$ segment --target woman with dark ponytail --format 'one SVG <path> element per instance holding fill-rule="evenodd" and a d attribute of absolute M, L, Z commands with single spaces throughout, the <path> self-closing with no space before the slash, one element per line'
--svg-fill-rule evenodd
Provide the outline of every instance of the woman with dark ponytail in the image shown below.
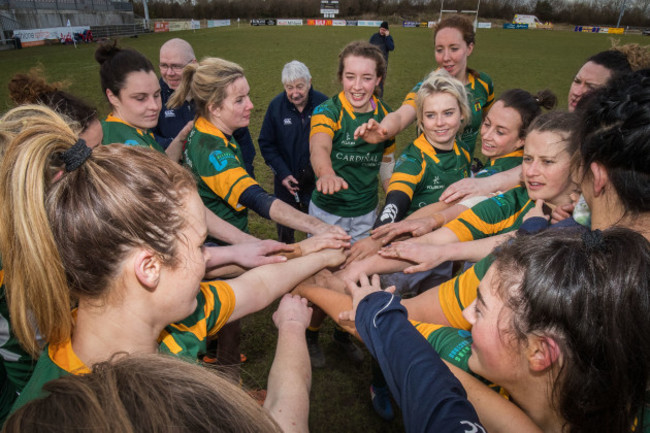
<path fill-rule="evenodd" d="M 104 135 L 103 144 L 120 143 L 130 145 L 150 147 L 162 153 L 166 153 L 173 161 L 179 161 L 181 156 L 183 144 L 192 126 L 190 121 L 165 150 L 157 143 L 150 129 L 157 125 L 159 113 L 162 107 L 160 86 L 152 64 L 144 55 L 132 49 L 117 47 L 116 43 L 99 45 L 95 53 L 95 59 L 100 65 L 100 74 L 102 90 L 113 110 L 102 123 Z"/>

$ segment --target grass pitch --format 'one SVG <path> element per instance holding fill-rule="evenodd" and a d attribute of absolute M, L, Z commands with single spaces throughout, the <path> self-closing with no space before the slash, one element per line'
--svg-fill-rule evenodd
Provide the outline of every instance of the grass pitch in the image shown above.
<path fill-rule="evenodd" d="M 279 75 L 284 64 L 294 59 L 302 61 L 310 68 L 315 88 L 330 96 L 341 91 L 336 78 L 338 52 L 349 41 L 361 39 L 367 40 L 377 29 L 357 27 L 253 27 L 244 25 L 204 30 L 153 34 L 119 40 L 120 45 L 135 48 L 149 57 L 157 67 L 159 45 L 173 37 L 184 38 L 192 44 L 199 59 L 205 56 L 218 56 L 241 64 L 245 69 L 255 107 L 251 117 L 250 132 L 256 141 L 268 103 L 282 88 Z M 518 87 L 533 92 L 546 88 L 554 90 L 560 102 L 560 108 L 566 108 L 566 98 L 572 78 L 587 57 L 612 45 L 608 35 L 552 31 L 490 29 L 478 31 L 476 46 L 469 63 L 470 67 L 488 73 L 493 79 L 497 95 L 510 88 Z M 331 345 L 331 322 L 327 322 L 320 339 L 328 360 L 327 369 L 314 371 L 311 403 L 310 424 L 312 432 L 396 432 L 404 431 L 400 420 L 387 423 L 375 416 L 369 402 L 370 365 L 368 359 L 362 367 L 354 367 Z M 108 114 L 108 106 L 101 92 L 98 73 L 99 67 L 93 56 L 96 44 L 72 46 L 47 46 L 0 52 L 0 112 L 11 108 L 6 85 L 13 74 L 26 71 L 33 66 L 42 65 L 50 81 L 64 80 L 69 83 L 69 91 L 97 105 L 102 115 Z M 431 29 L 391 27 L 397 49 L 391 53 L 384 99 L 392 108 L 397 108 L 408 91 L 435 67 Z M 248 386 L 264 387 L 274 352 L 276 333 L 270 317 L 270 308 L 264 312 L 245 319 L 243 326 L 243 350 L 249 357 L 241 375 Z M 276 238 L 274 225 L 260 217 L 251 216 L 251 229 L 254 235 L 264 238 Z M 272 174 L 258 153 L 256 160 L 256 176 L 267 191 L 272 192 Z M 398 152 L 414 138 L 414 129 L 410 128 L 398 137 Z M 648 43 L 640 36 L 618 36 L 620 43 Z"/>

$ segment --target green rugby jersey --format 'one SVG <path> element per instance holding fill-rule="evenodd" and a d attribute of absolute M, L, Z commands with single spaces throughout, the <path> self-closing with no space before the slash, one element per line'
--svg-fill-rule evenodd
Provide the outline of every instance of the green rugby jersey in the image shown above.
<path fill-rule="evenodd" d="M 163 148 L 159 145 L 150 131 L 137 128 L 109 114 L 106 120 L 102 121 L 103 137 L 102 144 L 121 143 L 131 146 L 139 146 L 148 147 L 163 153 L 165 153 Z"/>
<path fill-rule="evenodd" d="M 378 174 L 383 155 L 393 153 L 396 142 L 392 139 L 376 144 L 368 143 L 361 139 L 354 139 L 354 132 L 357 127 L 367 122 L 372 118 L 379 122 L 391 111 L 385 103 L 373 96 L 372 103 L 374 110 L 367 113 L 356 113 L 345 97 L 344 91 L 315 108 L 312 116 L 310 137 L 317 133 L 325 133 L 332 138 L 331 162 L 337 176 L 342 177 L 348 184 L 348 190 L 341 190 L 328 196 L 314 189 L 312 200 L 315 205 L 329 213 L 344 217 L 354 217 L 366 214 L 374 210 L 378 203 Z"/>
<path fill-rule="evenodd" d="M 503 193 L 483 201 L 462 213 L 454 220 L 444 225 L 454 232 L 461 242 L 474 240 L 509 232 L 518 229 L 522 222 L 525 215 L 536 204 L 529 197 L 526 189 L 522 184 Z"/>
<path fill-rule="evenodd" d="M 494 260 L 493 256 L 489 254 L 464 272 L 449 280 L 439 285 L 439 290 L 438 294 L 443 313 L 451 325 L 456 328 L 468 330 L 472 327 L 462 315 L 462 311 L 470 305 L 475 300 L 480 282 L 488 271 Z"/>
<path fill-rule="evenodd" d="M 222 219 L 228 222 L 244 232 L 248 232 L 248 209 L 239 203 L 240 196 L 249 186 L 257 185 L 256 181 L 246 172 L 240 147 L 233 138 L 228 139 L 224 134 L 204 117 L 199 117 L 196 121 L 194 127 L 189 135 L 183 156 L 183 161 L 193 172 L 197 181 L 199 194 L 205 206 Z"/>
<path fill-rule="evenodd" d="M 519 149 L 508 154 L 490 159 L 482 170 L 476 173 L 474 177 L 479 178 L 486 177 L 509 170 L 522 164 L 523 154 L 523 149 Z"/>
<path fill-rule="evenodd" d="M 410 320 L 415 327 L 427 340 L 443 360 L 447 361 L 464 371 L 469 372 L 468 361 L 471 354 L 471 348 L 472 340 L 471 333 L 467 331 L 446 326 L 430 324 Z"/>
<path fill-rule="evenodd" d="M 471 113 L 471 120 L 460 134 L 459 139 L 467 148 L 470 154 L 473 155 L 477 139 L 479 134 L 483 116 L 489 109 L 494 101 L 494 87 L 491 79 L 487 74 L 480 72 L 477 77 L 472 73 L 468 73 L 468 84 L 464 85 L 467 91 L 468 101 Z M 416 101 L 416 96 L 422 83 L 420 81 L 406 96 L 402 104 L 406 104 L 412 106 L 417 112 Z"/>
<path fill-rule="evenodd" d="M 205 353 L 207 337 L 213 335 L 226 324 L 234 309 L 235 303 L 235 296 L 230 286 L 224 281 L 213 281 L 211 282 L 202 282 L 197 299 L 197 307 L 194 313 L 182 321 L 168 325 L 160 335 L 158 339 L 160 352 L 186 358 L 191 362 L 195 361 L 199 355 Z M 71 374 L 88 374 L 90 370 L 78 357 L 73 350 L 71 338 L 59 345 L 47 345 L 37 363 L 32 377 L 12 408 L 12 412 L 16 410 L 31 400 L 44 396 L 42 389 L 43 385 L 52 380 Z"/>
<path fill-rule="evenodd" d="M 439 153 L 429 142 L 423 133 L 416 140 L 407 147 L 397 160 L 390 182 L 387 193 L 394 191 L 401 191 L 408 195 L 411 200 L 409 215 L 418 209 L 438 201 L 441 194 L 448 186 L 459 180 L 469 176 L 471 161 L 471 157 L 467 151 L 454 142 L 452 151 Z"/>
<path fill-rule="evenodd" d="M 21 392 L 29 380 L 37 362 L 23 350 L 15 336 L 11 331 L 11 325 L 9 319 L 9 312 L 5 294 L 4 277 L 1 260 L 0 261 L 0 375 L 1 382 L 0 397 L 0 425 L 3 423 L 19 393 Z"/>

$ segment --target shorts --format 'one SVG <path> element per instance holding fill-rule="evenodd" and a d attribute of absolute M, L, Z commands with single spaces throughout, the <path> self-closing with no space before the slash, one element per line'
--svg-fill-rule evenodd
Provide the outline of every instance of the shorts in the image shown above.
<path fill-rule="evenodd" d="M 347 234 L 351 236 L 350 244 L 354 244 L 357 241 L 367 237 L 375 222 L 377 217 L 377 210 L 375 209 L 366 214 L 354 217 L 344 217 L 332 214 L 321 209 L 314 204 L 311 200 L 309 206 L 309 214 L 328 224 L 339 226 L 345 230 Z"/>

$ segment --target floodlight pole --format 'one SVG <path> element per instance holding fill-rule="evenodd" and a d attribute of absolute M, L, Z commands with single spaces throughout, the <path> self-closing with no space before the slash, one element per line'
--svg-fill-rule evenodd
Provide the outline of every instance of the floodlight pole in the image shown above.
<path fill-rule="evenodd" d="M 616 27 L 618 28 L 620 27 L 620 23 L 622 19 L 625 9 L 626 4 L 626 0 L 624 0 L 622 5 L 620 13 L 618 19 Z"/>
<path fill-rule="evenodd" d="M 145 26 L 148 30 L 149 26 L 149 14 L 147 0 L 142 0 L 143 4 L 144 13 L 145 19 Z"/>

